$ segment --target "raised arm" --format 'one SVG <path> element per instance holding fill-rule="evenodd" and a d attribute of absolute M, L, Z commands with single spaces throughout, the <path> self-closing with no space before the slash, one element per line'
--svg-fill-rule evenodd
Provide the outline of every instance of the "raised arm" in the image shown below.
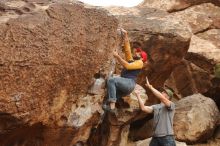
<path fill-rule="evenodd" d="M 152 106 L 145 106 L 144 103 L 141 98 L 139 93 L 135 92 L 135 94 L 137 97 L 139 104 L 140 107 L 142 111 L 146 112 L 147 113 L 152 113 L 153 111 L 153 110 Z"/>
<path fill-rule="evenodd" d="M 123 29 L 121 29 L 122 33 L 123 33 L 124 45 L 124 50 L 126 61 L 133 61 L 133 57 L 132 56 L 130 44 L 128 36 L 127 31 Z"/>
<path fill-rule="evenodd" d="M 154 95 L 163 103 L 166 105 L 164 106 L 170 107 L 172 102 L 167 98 L 160 92 L 151 85 L 150 84 L 147 77 L 146 78 L 146 85 L 145 83 L 146 87 L 147 87 L 151 90 Z"/>

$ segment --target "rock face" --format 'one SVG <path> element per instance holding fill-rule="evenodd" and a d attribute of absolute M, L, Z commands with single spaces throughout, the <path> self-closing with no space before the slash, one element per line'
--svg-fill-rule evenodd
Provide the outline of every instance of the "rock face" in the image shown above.
<path fill-rule="evenodd" d="M 175 19 L 180 19 L 185 22 L 187 22 L 190 26 L 194 34 L 197 33 L 205 31 L 212 28 L 220 28 L 220 7 L 214 5 L 214 4 L 209 3 L 205 3 L 203 4 L 194 6 L 182 11 L 173 13 L 169 16 L 171 17 L 175 17 Z"/>
<path fill-rule="evenodd" d="M 190 46 L 189 51 L 185 57 L 186 61 L 187 60 L 205 72 L 209 74 L 209 75 L 204 76 L 204 78 L 200 80 L 206 82 L 206 83 L 210 82 L 211 83 L 211 87 L 207 86 L 206 87 L 207 92 L 203 92 L 205 91 L 204 89 L 202 93 L 211 98 L 217 103 L 218 107 L 220 107 L 219 93 L 220 89 L 220 82 L 216 71 L 218 70 L 218 65 L 220 61 L 219 50 L 220 50 L 219 45 L 220 40 L 219 35 L 219 29 L 211 29 L 207 31 L 196 35 L 195 35 L 191 38 L 191 42 Z M 197 92 L 192 92 L 195 93 Z"/>
<path fill-rule="evenodd" d="M 186 60 L 185 60 L 175 68 L 172 73 L 170 77 L 165 83 L 165 84 L 173 89 L 178 97 L 180 99 L 187 96 L 191 95 L 195 93 L 206 93 L 212 86 L 212 81 L 211 83 L 212 78 L 210 74 L 210 73 L 205 70 Z"/>
<path fill-rule="evenodd" d="M 185 23 L 180 20 L 173 19 L 172 17 L 163 17 L 167 14 L 164 12 L 160 12 L 159 14 L 157 10 L 155 15 L 154 11 L 147 13 L 146 12 L 147 7 L 140 7 L 142 8 L 137 7 L 132 9 L 121 8 L 121 10 L 113 11 L 114 9 L 111 8 L 110 11 L 112 13 L 118 18 L 123 28 L 127 29 L 131 40 L 131 44 L 137 42 L 141 44 L 143 49 L 148 53 L 149 63 L 152 69 L 142 72 L 144 73 L 140 76 L 139 83 L 143 86 L 145 81 L 145 76 L 148 75 L 151 83 L 156 87 L 161 87 L 166 79 L 167 79 L 175 66 L 180 63 L 183 57 L 186 53 L 188 49 L 191 36 L 191 31 L 189 26 Z"/>
<path fill-rule="evenodd" d="M 218 98 L 219 87 L 219 83 L 215 70 L 220 61 L 220 48 L 219 41 L 220 43 L 219 33 L 219 29 L 212 29 L 192 36 L 190 46 L 188 52 L 185 57 L 185 61 L 176 67 L 172 73 L 171 77 L 166 81 L 166 84 L 174 89 L 180 98 L 191 95 L 195 93 L 202 93 L 211 98 L 216 102 L 219 108 L 220 102 Z"/>
<path fill-rule="evenodd" d="M 117 33 L 118 21 L 104 10 L 88 7 L 81 4 L 73 3 L 48 2 L 47 5 L 21 1 L 8 1 L 1 7 L 0 24 L 0 53 L 1 57 L 0 62 L 0 112 L 7 118 L 14 117 L 14 123 L 4 127 L 4 122 L 1 122 L 1 138 L 6 136 L 11 140 L 4 139 L 1 144 L 10 145 L 8 141 L 13 141 L 16 146 L 16 137 L 22 129 L 15 130 L 17 125 L 22 125 L 29 126 L 33 128 L 36 123 L 41 123 L 42 127 L 41 134 L 48 143 L 42 141 L 42 143 L 50 145 L 54 143 L 58 145 L 72 145 L 79 141 L 84 141 L 88 139 L 91 127 L 98 123 L 100 115 L 100 106 L 104 95 L 94 96 L 87 95 L 87 91 L 92 82 L 94 75 L 98 73 L 102 69 L 102 74 L 106 75 L 109 71 L 111 65 L 112 51 L 117 45 Z M 26 5 L 30 8 L 30 12 L 21 13 L 18 11 Z M 46 137 L 48 136 L 52 136 L 49 141 Z M 22 144 L 28 143 L 24 140 Z M 62 136 L 63 140 L 57 140 L 61 138 Z M 25 139 L 24 135 L 21 139 Z"/>
<path fill-rule="evenodd" d="M 189 55 L 191 54 L 196 56 L 196 55 L 204 58 L 209 62 L 215 65 L 220 59 L 220 54 L 219 56 L 220 49 L 215 45 L 211 42 L 207 40 L 205 40 L 197 36 L 192 36 L 191 42 L 189 50 Z M 208 70 L 205 66 L 204 69 Z M 210 72 L 212 71 L 213 74 L 213 71 L 214 70 L 210 70 Z M 214 69 L 213 66 L 212 69 Z M 200 66 L 202 66 L 201 64 Z"/>
<path fill-rule="evenodd" d="M 202 33 L 199 33 L 197 36 L 201 38 L 209 41 L 217 47 L 220 48 L 220 40 L 219 42 L 220 38 L 220 29 L 211 29 L 207 31 Z"/>
<path fill-rule="evenodd" d="M 127 136 L 129 130 L 128 126 L 131 122 L 140 118 L 142 118 L 147 114 L 141 116 L 139 115 L 140 111 L 138 104 L 138 102 L 137 97 L 134 96 L 134 92 L 139 92 L 143 101 L 147 101 L 148 97 L 145 92 L 145 89 L 139 85 L 136 85 L 135 89 L 134 89 L 133 93 L 130 94 L 130 97 L 123 97 L 123 101 L 119 101 L 117 104 L 117 111 L 115 114 L 113 113 L 106 112 L 104 116 L 104 121 L 97 128 L 94 134 L 89 141 L 89 145 L 94 146 L 92 145 L 103 146 L 114 146 L 119 145 L 124 146 L 121 144 L 126 142 L 126 140 L 124 140 L 125 136 L 123 139 L 121 138 L 124 132 Z M 102 141 L 99 140 L 102 139 Z"/>
<path fill-rule="evenodd" d="M 158 16 L 164 16 L 168 13 L 160 11 L 156 11 L 156 15 L 152 9 L 144 9 L 130 8 L 132 9 L 120 8 L 121 9 L 111 7 L 107 9 L 119 19 L 120 25 L 128 31 L 131 42 L 131 44 L 138 42 L 143 46 L 144 50 L 148 52 L 149 58 L 150 70 L 146 69 L 139 78 L 139 82 L 142 86 L 145 82 L 145 76 L 148 75 L 151 83 L 156 87 L 161 87 L 166 79 L 170 76 L 170 74 L 175 66 L 180 63 L 186 53 L 188 49 L 191 36 L 191 32 L 190 27 L 186 24 L 179 20 L 177 21 L 171 18 L 161 18 Z M 122 131 L 123 127 L 136 120 L 142 117 L 143 119 L 143 115 L 138 112 L 140 110 L 133 110 L 134 107 L 124 104 L 119 110 L 118 114 L 114 115 L 108 114 L 105 116 L 105 120 L 103 124 L 98 127 L 97 131 L 91 139 L 93 145 L 112 146 L 119 145 L 120 141 L 120 134 Z M 156 101 L 156 99 L 151 97 L 147 102 L 148 104 Z M 136 105 L 128 100 L 127 100 L 127 104 Z M 101 137 L 102 141 L 98 141 L 96 137 Z M 126 103 L 126 99 L 133 99 L 131 98 L 124 98 Z"/>
<path fill-rule="evenodd" d="M 194 94 L 194 95 L 186 97 L 178 102 L 176 104 L 176 113 L 174 117 L 174 132 L 177 139 L 177 140 L 184 141 L 188 143 L 192 143 L 205 141 L 212 136 L 213 133 L 215 128 L 218 121 L 219 112 L 217 107 L 213 100 L 204 96 L 200 94 Z"/>
<path fill-rule="evenodd" d="M 220 1 L 218 0 L 145 0 L 144 2 L 139 5 L 144 6 L 145 6 L 154 8 L 164 10 L 169 12 L 178 11 L 182 10 L 194 5 L 198 5 L 204 3 L 211 3 L 215 4 L 219 6 L 220 5 Z"/>
<path fill-rule="evenodd" d="M 132 47 L 136 43 L 140 43 L 142 47 L 148 54 L 148 62 L 137 80 L 139 84 L 144 85 L 146 75 L 155 88 L 163 86 L 165 81 L 168 86 L 173 88 L 180 100 L 177 104 L 177 109 L 174 121 L 174 127 L 177 139 L 188 143 L 207 142 L 211 145 L 220 143 L 218 138 L 212 141 L 207 139 L 213 135 L 219 115 L 218 109 L 213 101 L 207 97 L 212 98 L 220 108 L 220 79 L 215 75 L 216 67 L 220 62 L 219 42 L 220 16 L 220 0 L 147 0 L 138 6 L 132 8 L 116 7 L 106 8 L 109 12 L 102 8 L 87 6 L 73 0 L 1 0 L 0 5 L 0 127 L 0 141 L 2 146 L 25 146 L 60 145 L 71 146 L 75 145 L 104 146 L 139 146 L 148 144 L 149 139 L 143 140 L 152 136 L 152 127 L 149 123 L 152 117 L 140 111 L 136 97 L 132 94 L 117 103 L 118 112 L 114 115 L 109 113 L 103 115 L 101 107 L 104 97 L 104 85 L 96 92 L 92 92 L 91 84 L 100 76 L 105 77 L 112 68 L 112 52 L 119 44 L 116 30 L 119 24 L 128 31 Z M 148 106 L 159 101 L 147 90 L 147 96 L 145 91 L 140 85 L 134 90 L 140 91 L 143 99 Z M 203 96 L 195 93 L 202 93 L 208 97 Z M 183 98 L 189 95 L 193 96 Z"/>

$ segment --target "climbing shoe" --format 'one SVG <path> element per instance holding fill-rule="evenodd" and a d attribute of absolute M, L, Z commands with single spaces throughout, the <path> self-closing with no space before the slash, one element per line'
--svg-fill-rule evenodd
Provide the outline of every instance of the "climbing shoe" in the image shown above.
<path fill-rule="evenodd" d="M 103 110 L 114 114 L 117 114 L 117 109 L 115 108 L 116 109 L 111 109 L 109 105 L 103 104 L 102 107 Z"/>

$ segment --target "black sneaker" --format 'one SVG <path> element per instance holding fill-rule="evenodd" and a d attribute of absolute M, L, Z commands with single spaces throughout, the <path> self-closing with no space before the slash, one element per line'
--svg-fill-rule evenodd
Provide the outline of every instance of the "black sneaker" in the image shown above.
<path fill-rule="evenodd" d="M 106 111 L 110 111 L 111 110 L 109 105 L 103 104 L 102 107 L 103 110 Z"/>
<path fill-rule="evenodd" d="M 111 109 L 109 105 L 103 104 L 102 107 L 103 110 L 114 114 L 117 114 L 117 109 L 115 108 L 116 109 Z"/>

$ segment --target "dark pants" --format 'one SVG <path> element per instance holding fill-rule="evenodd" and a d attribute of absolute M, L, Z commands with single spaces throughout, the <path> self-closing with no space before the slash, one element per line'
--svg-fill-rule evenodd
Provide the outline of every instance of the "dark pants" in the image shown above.
<path fill-rule="evenodd" d="M 152 139 L 149 146 L 176 146 L 175 140 L 173 136 L 165 136 L 163 137 L 152 137 Z"/>
<path fill-rule="evenodd" d="M 120 77 L 110 77 L 107 82 L 108 96 L 108 102 L 117 102 L 115 101 L 123 96 L 129 95 L 134 89 L 135 88 L 135 84 L 136 84 L 134 80 L 132 79 Z"/>

